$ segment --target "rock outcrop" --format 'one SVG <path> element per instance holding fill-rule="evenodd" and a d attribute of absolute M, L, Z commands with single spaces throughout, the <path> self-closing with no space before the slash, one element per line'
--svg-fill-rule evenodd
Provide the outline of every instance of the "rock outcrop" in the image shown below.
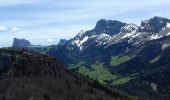
<path fill-rule="evenodd" d="M 26 39 L 22 39 L 14 38 L 13 45 L 12 47 L 15 48 L 30 48 L 31 47 L 31 43 L 27 40 Z"/>

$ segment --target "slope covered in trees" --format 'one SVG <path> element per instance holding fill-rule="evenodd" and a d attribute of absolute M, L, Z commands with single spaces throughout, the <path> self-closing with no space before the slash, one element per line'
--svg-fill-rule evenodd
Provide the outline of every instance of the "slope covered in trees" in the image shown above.
<path fill-rule="evenodd" d="M 25 51 L 13 50 L 4 49 L 0 49 L 0 88 L 1 86 L 0 93 L 0 100 L 132 100 L 136 98 L 129 96 L 128 96 L 115 90 L 112 90 L 100 84 L 96 81 L 90 80 L 87 78 L 83 77 L 80 75 L 67 70 L 60 64 L 56 62 L 56 60 L 46 55 L 36 54 L 32 54 Z"/>

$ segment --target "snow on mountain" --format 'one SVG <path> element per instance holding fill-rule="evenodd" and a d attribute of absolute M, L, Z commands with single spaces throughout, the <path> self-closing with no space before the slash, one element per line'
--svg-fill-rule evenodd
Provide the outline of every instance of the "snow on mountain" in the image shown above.
<path fill-rule="evenodd" d="M 111 39 L 111 36 L 104 33 L 98 35 L 94 35 L 90 37 L 97 40 L 103 40 L 107 41 Z"/>
<path fill-rule="evenodd" d="M 162 37 L 163 36 L 158 36 L 158 34 L 154 34 L 151 36 L 151 40 L 158 39 Z"/>
<path fill-rule="evenodd" d="M 162 50 L 164 50 L 170 46 L 170 43 L 164 43 L 162 46 Z"/>
<path fill-rule="evenodd" d="M 86 36 L 81 40 L 79 40 L 79 39 L 73 42 L 79 47 L 81 47 L 83 43 L 87 41 L 89 37 L 87 36 Z"/>
<path fill-rule="evenodd" d="M 85 31 L 83 30 L 82 30 L 70 41 L 72 41 L 72 45 L 75 45 L 81 49 L 82 49 L 82 47 L 83 43 L 84 43 L 90 38 L 87 36 L 83 36 L 85 35 Z"/>
<path fill-rule="evenodd" d="M 166 27 L 169 28 L 170 28 L 170 23 L 167 23 Z"/>
<path fill-rule="evenodd" d="M 170 31 L 167 35 L 167 36 L 170 35 Z"/>
<path fill-rule="evenodd" d="M 130 37 L 134 35 L 135 35 L 135 34 L 138 30 L 139 27 L 137 25 L 131 24 L 126 25 L 123 29 L 122 27 L 122 32 L 124 35 L 122 38 L 122 39 Z"/>
<path fill-rule="evenodd" d="M 105 48 L 106 48 L 110 46 L 123 41 L 127 41 L 127 42 L 132 44 L 133 45 L 137 45 L 144 42 L 156 39 L 158 39 L 164 36 L 170 35 L 170 20 L 165 18 L 159 17 L 153 17 L 153 18 L 141 22 L 141 26 L 138 26 L 134 24 L 129 24 L 114 20 L 106 20 L 102 19 L 98 21 L 94 29 L 87 31 L 80 31 L 74 38 L 70 40 L 72 44 L 76 46 L 81 50 L 89 44 L 93 44 L 93 43 L 97 46 L 105 46 Z"/>
<path fill-rule="evenodd" d="M 105 45 L 106 44 L 110 41 L 112 37 L 109 35 L 105 33 L 101 33 L 103 34 L 95 35 L 91 36 L 91 39 L 95 40 L 95 41 L 97 44 L 97 46 Z"/>
<path fill-rule="evenodd" d="M 134 38 L 140 35 L 142 33 L 138 32 L 137 33 L 132 35 L 131 37 Z"/>
<path fill-rule="evenodd" d="M 127 33 L 122 37 L 122 39 L 132 36 L 137 32 L 135 31 L 131 31 L 133 32 Z"/>
<path fill-rule="evenodd" d="M 84 29 L 83 31 L 82 29 L 76 36 L 76 38 L 81 38 L 85 33 Z"/>

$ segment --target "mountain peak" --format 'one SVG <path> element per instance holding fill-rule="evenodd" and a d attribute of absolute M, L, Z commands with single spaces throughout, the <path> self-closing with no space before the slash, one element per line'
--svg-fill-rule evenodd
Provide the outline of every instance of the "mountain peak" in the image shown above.
<path fill-rule="evenodd" d="M 14 38 L 13 45 L 14 48 L 27 48 L 31 47 L 31 44 L 29 40 L 23 39 Z"/>
<path fill-rule="evenodd" d="M 156 16 L 148 20 L 142 21 L 141 26 L 141 31 L 148 32 L 153 32 L 157 33 L 161 31 L 162 29 L 166 27 L 169 22 L 170 24 L 170 20 L 162 17 L 160 17 Z"/>
<path fill-rule="evenodd" d="M 80 38 L 86 33 L 84 32 L 86 31 L 82 30 L 74 37 L 79 38 Z"/>
<path fill-rule="evenodd" d="M 102 34 L 100 33 L 105 33 L 109 35 L 113 35 L 112 36 L 116 34 L 120 33 L 122 27 L 126 26 L 126 23 L 121 22 L 116 20 L 110 20 L 102 19 L 98 21 L 94 29 L 95 33 Z"/>
<path fill-rule="evenodd" d="M 155 16 L 152 18 L 150 19 L 161 20 L 168 20 L 170 19 L 159 16 Z"/>
<path fill-rule="evenodd" d="M 115 20 L 111 20 L 101 19 L 96 23 L 96 27 L 95 28 L 108 27 L 113 27 L 117 25 L 120 25 L 125 26 L 127 24 L 120 21 Z"/>
<path fill-rule="evenodd" d="M 60 45 L 62 45 L 66 43 L 68 41 L 65 39 L 59 39 L 61 40 L 57 43 Z"/>

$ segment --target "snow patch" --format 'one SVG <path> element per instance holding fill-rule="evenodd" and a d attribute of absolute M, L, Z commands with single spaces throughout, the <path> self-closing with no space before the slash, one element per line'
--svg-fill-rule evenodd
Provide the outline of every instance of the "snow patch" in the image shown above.
<path fill-rule="evenodd" d="M 166 27 L 169 28 L 170 28 L 170 23 L 167 23 Z"/>
<path fill-rule="evenodd" d="M 162 29 L 164 30 L 168 28 L 170 28 L 170 23 L 166 23 L 168 24 Z"/>
<path fill-rule="evenodd" d="M 127 25 L 123 28 L 121 33 L 125 34 L 124 35 L 122 38 L 122 39 L 133 36 L 137 31 L 138 30 L 138 26 L 137 26 L 133 24 L 129 24 Z"/>
<path fill-rule="evenodd" d="M 162 46 L 162 50 L 164 50 L 170 46 L 170 44 L 166 43 L 165 42 Z"/>
<path fill-rule="evenodd" d="M 151 37 L 151 40 L 158 39 L 162 37 L 163 36 L 158 36 L 158 34 L 154 35 L 154 33 Z"/>
<path fill-rule="evenodd" d="M 129 31 L 133 31 L 138 29 L 138 26 L 133 24 L 129 24 L 124 27 L 122 28 L 125 30 Z"/>
<path fill-rule="evenodd" d="M 170 35 L 170 31 L 167 35 L 167 36 Z"/>
<path fill-rule="evenodd" d="M 141 27 L 141 29 L 144 29 L 144 27 Z"/>
<path fill-rule="evenodd" d="M 104 37 L 111 37 L 107 34 L 103 33 L 99 36 Z"/>
<path fill-rule="evenodd" d="M 79 43 L 82 44 L 87 41 L 89 37 L 87 36 Z"/>
<path fill-rule="evenodd" d="M 140 33 L 136 33 L 138 34 L 135 34 L 131 37 L 134 38 L 140 35 Z"/>
<path fill-rule="evenodd" d="M 81 40 L 79 40 L 79 39 L 75 41 L 75 45 L 76 43 L 78 47 L 79 47 L 88 40 L 89 37 L 87 36 L 85 37 Z"/>
<path fill-rule="evenodd" d="M 132 36 L 137 32 L 135 31 L 134 31 L 130 33 L 126 33 L 122 38 L 122 39 Z"/>
<path fill-rule="evenodd" d="M 99 35 L 93 35 L 89 38 L 96 38 L 97 37 L 98 39 L 101 38 L 99 39 L 103 38 L 110 37 L 110 35 L 103 33 Z"/>
<path fill-rule="evenodd" d="M 159 86 L 155 83 L 151 82 L 151 87 L 156 93 L 157 91 L 157 86 Z"/>
<path fill-rule="evenodd" d="M 99 46 L 107 44 L 115 35 L 112 37 L 109 35 L 105 33 L 101 33 L 103 34 L 95 35 L 93 35 L 89 38 L 96 40 L 94 41 L 98 44 L 96 45 Z"/>

